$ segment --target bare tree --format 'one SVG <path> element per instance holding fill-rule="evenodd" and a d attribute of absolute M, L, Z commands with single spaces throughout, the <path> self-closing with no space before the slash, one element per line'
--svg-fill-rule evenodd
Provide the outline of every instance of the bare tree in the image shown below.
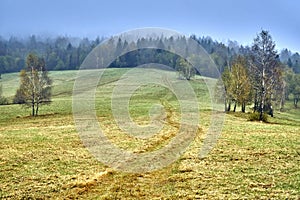
<path fill-rule="evenodd" d="M 20 71 L 20 86 L 15 96 L 14 103 L 21 103 L 27 106 L 32 108 L 32 116 L 37 116 L 39 109 L 40 105 L 47 104 L 51 102 L 51 88 L 52 80 L 48 76 L 48 74 L 46 70 L 45 65 L 44 59 L 39 58 L 34 54 L 28 54 L 26 62 L 26 69 Z"/>
<path fill-rule="evenodd" d="M 280 67 L 279 57 L 275 48 L 275 44 L 271 36 L 268 31 L 262 30 L 257 36 L 254 40 L 254 43 L 252 47 L 251 66 L 251 70 L 252 82 L 255 92 L 255 107 L 255 111 L 260 111 L 260 121 L 263 117 L 263 113 L 268 110 L 271 115 L 273 112 L 271 100 L 273 95 L 274 88 L 276 84 L 279 84 L 281 78 Z"/>

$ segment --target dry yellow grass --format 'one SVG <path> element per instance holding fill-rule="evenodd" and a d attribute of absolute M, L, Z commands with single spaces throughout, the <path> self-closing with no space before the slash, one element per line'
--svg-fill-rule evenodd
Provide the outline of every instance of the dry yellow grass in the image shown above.
<path fill-rule="evenodd" d="M 69 96 L 57 96 L 51 106 L 42 108 L 41 113 L 45 114 L 36 118 L 27 117 L 28 113 L 16 105 L 0 106 L 0 197 L 4 199 L 300 199 L 300 125 L 299 110 L 292 109 L 287 113 L 275 113 L 275 117 L 270 123 L 250 122 L 242 115 L 227 114 L 222 133 L 215 147 L 206 158 L 200 159 L 199 154 L 205 134 L 210 124 L 211 112 L 205 109 L 200 112 L 201 126 L 194 140 L 184 154 L 174 163 L 160 170 L 144 173 L 127 173 L 113 170 L 96 160 L 83 145 L 76 130 L 71 112 L 70 113 L 71 102 Z M 165 145 L 169 139 L 176 135 L 179 115 L 176 106 L 176 102 L 172 102 L 174 109 L 166 113 L 160 120 L 165 121 L 165 126 L 161 132 L 148 140 L 137 139 L 124 134 L 112 120 L 112 116 L 102 100 L 107 98 L 104 93 L 102 98 L 98 100 L 103 107 L 97 111 L 102 128 L 107 132 L 107 136 L 117 145 L 122 148 L 136 153 L 151 152 Z M 149 119 L 142 113 L 133 112 L 134 120 L 141 124 L 146 124 Z M 61 92 L 65 94 L 62 88 L 56 88 Z M 135 99 L 136 103 L 139 103 L 139 99 Z"/>
<path fill-rule="evenodd" d="M 1 167 L 0 175 L 1 179 L 1 196 L 6 199 L 38 198 L 45 199 L 49 198 L 54 199 L 153 199 L 234 199 L 238 198 L 263 199 L 295 199 L 299 198 L 299 166 L 300 162 L 299 155 L 299 126 L 292 126 L 268 124 L 249 122 L 242 118 L 228 115 L 222 136 L 213 150 L 206 159 L 199 159 L 198 155 L 203 139 L 203 133 L 199 133 L 189 148 L 179 160 L 166 168 L 153 172 L 138 174 L 132 174 L 114 171 L 95 160 L 83 146 L 75 129 L 71 116 L 63 115 L 55 115 L 39 118 L 17 118 L 13 124 L 1 126 L 1 155 L 0 159 Z M 123 137 L 114 137 L 116 142 Z M 145 151 L 152 150 L 146 146 Z M 150 147 L 157 143 L 150 143 Z"/>

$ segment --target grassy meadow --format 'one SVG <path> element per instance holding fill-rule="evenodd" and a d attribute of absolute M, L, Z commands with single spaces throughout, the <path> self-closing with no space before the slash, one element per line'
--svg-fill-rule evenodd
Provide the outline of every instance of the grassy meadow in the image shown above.
<path fill-rule="evenodd" d="M 300 109 L 294 109 L 291 102 L 287 102 L 285 112 L 275 111 L 274 118 L 270 118 L 269 123 L 252 122 L 248 120 L 248 115 L 239 112 L 226 114 L 222 133 L 215 147 L 206 158 L 200 159 L 198 155 L 206 132 L 209 127 L 211 118 L 209 95 L 204 81 L 198 76 L 190 82 L 198 97 L 200 110 L 200 127 L 194 140 L 184 154 L 174 163 L 160 170 L 144 173 L 127 173 L 114 170 L 96 160 L 83 145 L 76 129 L 72 113 L 72 93 L 74 81 L 77 75 L 77 71 L 54 71 L 48 73 L 53 80 L 53 102 L 49 105 L 41 106 L 39 117 L 30 117 L 31 110 L 18 105 L 6 105 L 0 106 L 0 198 L 7 199 L 300 199 Z M 167 110 L 167 120 L 161 132 L 148 140 L 133 139 L 122 132 L 114 121 L 111 109 L 111 95 L 116 83 L 128 69 L 107 69 L 98 85 L 96 95 L 96 112 L 101 126 L 108 138 L 118 146 L 126 150 L 139 153 L 152 151 L 166 144 L 177 133 L 180 114 L 180 108 L 175 96 L 164 87 L 149 85 L 140 87 L 130 99 L 129 111 L 134 121 L 139 124 L 147 124 L 150 118 L 148 113 L 151 106 L 163 99 L 168 103 L 173 112 Z M 2 74 L 3 95 L 11 101 L 19 84 L 18 73 Z M 208 84 L 217 80 L 206 78 Z"/>

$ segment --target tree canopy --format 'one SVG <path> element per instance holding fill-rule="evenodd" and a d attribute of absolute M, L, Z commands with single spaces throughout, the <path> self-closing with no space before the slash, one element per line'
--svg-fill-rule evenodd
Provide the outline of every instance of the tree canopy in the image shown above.
<path fill-rule="evenodd" d="M 37 116 L 39 109 L 40 105 L 47 104 L 51 102 L 51 88 L 52 80 L 48 76 L 48 72 L 47 72 L 44 59 L 40 58 L 34 54 L 28 54 L 26 61 L 26 68 L 20 71 L 20 86 L 15 95 L 14 102 L 15 103 L 23 104 L 28 107 L 31 107 L 32 111 L 32 116 Z"/>

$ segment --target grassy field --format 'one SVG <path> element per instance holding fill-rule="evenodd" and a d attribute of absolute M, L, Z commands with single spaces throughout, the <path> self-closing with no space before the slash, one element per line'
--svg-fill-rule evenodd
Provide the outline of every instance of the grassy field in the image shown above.
<path fill-rule="evenodd" d="M 156 171 L 144 173 L 128 173 L 116 171 L 96 160 L 83 145 L 76 130 L 72 113 L 72 91 L 74 81 L 77 75 L 77 71 L 66 71 L 62 72 L 49 72 L 54 82 L 53 93 L 53 104 L 40 108 L 40 117 L 30 117 L 30 111 L 18 105 L 10 105 L 0 106 L 0 198 L 7 199 L 300 199 L 300 110 L 292 108 L 292 104 L 288 102 L 286 112 L 275 112 L 275 117 L 270 119 L 270 123 L 250 122 L 247 118 L 247 114 L 237 113 L 226 114 L 222 134 L 215 147 L 206 158 L 200 159 L 198 155 L 206 132 L 210 124 L 211 113 L 208 93 L 203 80 L 198 77 L 190 83 L 198 95 L 200 110 L 200 128 L 193 142 L 179 160 L 164 168 Z M 104 75 L 98 85 L 96 96 L 96 109 L 98 118 L 102 128 L 110 139 L 119 147 L 135 152 L 150 152 L 162 146 L 176 134 L 179 114 L 179 106 L 175 96 L 163 87 L 145 86 L 136 91 L 130 100 L 130 114 L 135 122 L 141 124 L 147 123 L 149 119 L 148 111 L 153 103 L 159 103 L 162 98 L 169 103 L 173 110 L 170 117 L 174 123 L 166 123 L 160 134 L 148 140 L 140 140 L 127 137 L 117 126 L 112 117 L 110 97 L 117 80 L 129 69 L 108 69 Z M 18 86 L 18 73 L 2 75 L 3 94 L 11 100 Z M 207 78 L 208 82 L 216 81 Z"/>

